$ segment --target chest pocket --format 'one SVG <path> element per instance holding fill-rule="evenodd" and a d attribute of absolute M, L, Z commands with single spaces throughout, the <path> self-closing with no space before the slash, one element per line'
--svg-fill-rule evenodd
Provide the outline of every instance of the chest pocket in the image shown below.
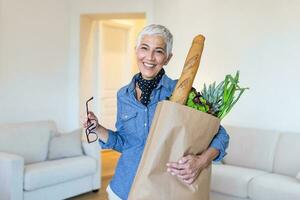
<path fill-rule="evenodd" d="M 122 125 L 125 132 L 129 134 L 135 133 L 137 128 L 137 112 L 129 112 L 127 113 L 122 113 L 121 116 Z"/>

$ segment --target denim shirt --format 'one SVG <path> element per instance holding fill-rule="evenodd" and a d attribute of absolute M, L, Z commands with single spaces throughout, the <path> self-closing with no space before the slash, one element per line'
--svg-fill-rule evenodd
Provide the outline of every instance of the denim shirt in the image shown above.
<path fill-rule="evenodd" d="M 113 149 L 121 153 L 117 166 L 115 170 L 115 174 L 111 181 L 110 186 L 113 192 L 122 199 L 127 199 L 142 155 L 155 111 L 158 102 L 165 99 L 171 95 L 175 86 L 177 81 L 171 79 L 166 75 L 164 75 L 156 88 L 152 92 L 148 106 L 145 106 L 136 99 L 135 88 L 135 83 L 138 75 L 135 75 L 129 85 L 127 85 L 119 90 L 117 94 L 117 114 L 116 131 L 109 130 L 109 135 L 106 143 L 100 140 L 99 142 L 103 149 Z M 219 150 L 219 154 L 215 161 L 219 161 L 226 155 L 225 151 L 228 145 L 229 138 L 224 128 L 220 126 L 219 130 L 209 146 Z"/>

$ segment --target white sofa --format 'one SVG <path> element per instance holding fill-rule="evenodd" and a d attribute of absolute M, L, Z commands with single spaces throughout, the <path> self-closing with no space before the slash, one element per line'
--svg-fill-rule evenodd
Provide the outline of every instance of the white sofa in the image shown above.
<path fill-rule="evenodd" d="M 292 133 L 237 127 L 229 126 L 225 126 L 230 136 L 230 142 L 227 155 L 221 164 L 213 164 L 212 169 L 211 194 L 211 200 L 240 200 L 244 199 L 259 200 L 300 200 L 300 133 Z"/>
<path fill-rule="evenodd" d="M 78 139 L 78 145 L 82 154 L 74 157 L 66 157 L 54 160 L 48 160 L 49 154 L 49 143 L 53 136 L 52 131 L 56 131 L 55 123 L 51 121 L 41 121 L 37 122 L 30 122 L 14 124 L 4 124 L 0 125 L 0 200 L 58 200 L 65 199 L 83 193 L 90 191 L 95 191 L 99 189 L 101 184 L 100 173 L 101 168 L 99 154 L 99 146 L 97 143 L 89 144 Z M 65 144 L 65 149 L 71 144 Z"/>

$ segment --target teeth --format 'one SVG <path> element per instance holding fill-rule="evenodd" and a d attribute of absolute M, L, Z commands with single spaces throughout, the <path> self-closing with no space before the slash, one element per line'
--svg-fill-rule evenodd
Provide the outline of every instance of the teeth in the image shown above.
<path fill-rule="evenodd" d="M 155 64 L 144 63 L 145 66 L 148 67 L 152 68 L 156 66 Z"/>

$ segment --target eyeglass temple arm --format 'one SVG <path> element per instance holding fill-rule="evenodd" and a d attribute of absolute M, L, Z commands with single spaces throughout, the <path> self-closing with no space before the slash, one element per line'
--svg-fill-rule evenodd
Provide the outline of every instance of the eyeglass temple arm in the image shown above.
<path fill-rule="evenodd" d="M 88 117 L 88 112 L 89 112 L 88 107 L 88 102 L 94 99 L 93 98 L 92 96 L 91 98 L 86 101 L 86 112 Z M 90 121 L 89 118 L 88 119 L 88 121 Z"/>

